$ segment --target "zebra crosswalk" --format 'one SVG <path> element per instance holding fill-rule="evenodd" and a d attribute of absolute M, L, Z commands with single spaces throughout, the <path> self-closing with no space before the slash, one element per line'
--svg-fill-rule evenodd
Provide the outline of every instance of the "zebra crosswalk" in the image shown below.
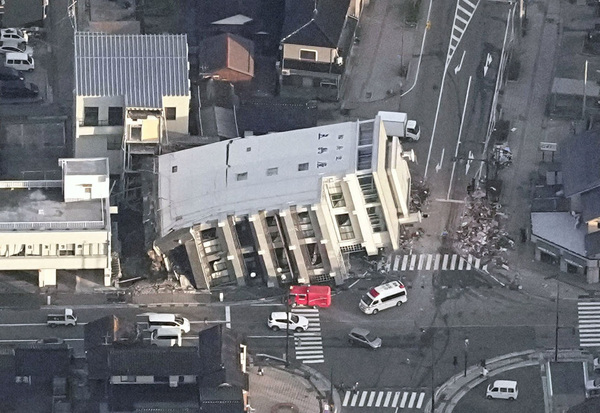
<path fill-rule="evenodd" d="M 376 391 L 378 390 L 367 390 L 354 392 L 350 390 L 346 390 L 343 396 L 342 407 L 355 407 L 366 408 L 419 409 L 424 408 L 426 391 L 418 390 L 404 390 L 400 391 L 386 390 Z"/>
<path fill-rule="evenodd" d="M 578 303 L 578 324 L 580 347 L 600 347 L 600 301 L 582 301 Z"/>
<path fill-rule="evenodd" d="M 294 340 L 296 359 L 301 361 L 306 364 L 320 363 L 324 363 L 320 318 L 318 309 L 306 308 L 294 308 L 290 311 L 296 314 L 305 316 L 309 322 L 309 326 L 307 331 L 294 333 Z"/>
<path fill-rule="evenodd" d="M 466 270 L 479 269 L 487 272 L 487 264 L 483 264 L 480 258 L 469 255 L 466 259 L 458 254 L 410 254 L 406 255 L 396 255 L 391 269 L 394 271 L 432 270 Z"/>

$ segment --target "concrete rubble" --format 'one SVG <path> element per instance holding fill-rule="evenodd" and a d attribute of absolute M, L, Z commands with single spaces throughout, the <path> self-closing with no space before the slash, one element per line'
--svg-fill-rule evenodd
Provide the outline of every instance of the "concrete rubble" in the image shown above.
<path fill-rule="evenodd" d="M 503 228 L 503 221 L 509 216 L 501 211 L 501 205 L 498 203 L 490 203 L 481 191 L 476 191 L 465 201 L 465 207 L 461 221 L 460 226 L 453 235 L 453 243 L 454 247 L 459 254 L 465 257 L 471 255 L 477 258 L 486 259 L 487 262 L 495 260 L 497 264 L 505 263 L 504 253 L 509 249 L 514 248 L 514 241 Z"/>

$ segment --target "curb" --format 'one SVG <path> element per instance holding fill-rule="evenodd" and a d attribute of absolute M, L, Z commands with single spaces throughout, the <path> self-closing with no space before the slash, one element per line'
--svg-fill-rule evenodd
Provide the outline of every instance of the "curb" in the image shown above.
<path fill-rule="evenodd" d="M 488 360 L 486 364 L 489 371 L 488 378 L 481 377 L 480 366 L 472 366 L 467 369 L 467 376 L 464 378 L 464 373 L 460 373 L 453 376 L 435 390 L 435 399 L 438 400 L 437 405 L 433 411 L 430 399 L 424 408 L 424 412 L 429 413 L 451 413 L 453 409 L 463 396 L 471 390 L 491 377 L 514 369 L 538 365 L 541 363 L 546 363 L 554 359 L 554 350 L 544 349 L 546 350 L 529 350 L 502 355 Z M 559 360 L 564 361 L 585 361 L 590 355 L 588 351 L 577 349 L 570 349 L 566 350 L 559 350 Z M 447 392 L 443 400 L 439 400 L 440 396 Z M 462 384 L 456 384 L 463 380 Z M 456 387 L 453 391 L 452 387 Z"/>
<path fill-rule="evenodd" d="M 450 392 L 452 387 L 462 379 L 465 383 L 459 386 L 451 395 L 447 395 L 443 401 L 439 401 L 433 412 L 451 412 L 453 408 L 467 392 L 478 385 L 486 379 L 480 376 L 480 366 L 472 366 L 467 369 L 467 374 L 466 378 L 463 373 L 456 374 L 440 386 L 438 388 L 435 393 L 435 400 L 439 400 L 441 394 Z M 526 362 L 529 363 L 532 355 L 539 355 L 542 353 L 533 349 L 520 352 L 516 352 L 503 355 L 488 360 L 486 364 L 489 371 L 489 377 L 514 368 L 525 367 L 525 366 L 516 366 L 517 364 Z M 431 400 L 428 400 L 423 412 L 432 413 L 432 409 Z M 535 361 L 532 365 L 539 363 L 539 357 L 536 357 Z M 516 363 L 510 361 L 513 359 L 517 359 Z M 500 364 L 500 366 L 493 366 L 496 364 Z M 525 361 L 522 357 L 526 357 Z"/>
<path fill-rule="evenodd" d="M 300 376 L 306 379 L 317 392 L 320 396 L 324 397 L 327 392 L 331 391 L 331 396 L 332 408 L 331 412 L 336 413 L 340 413 L 341 400 L 337 391 L 332 390 L 332 384 L 326 377 L 316 370 L 302 363 L 289 367 L 285 368 L 285 359 L 263 353 L 260 353 L 253 356 L 262 358 L 266 360 L 274 361 L 284 363 L 283 367 L 274 366 L 275 368 Z"/>

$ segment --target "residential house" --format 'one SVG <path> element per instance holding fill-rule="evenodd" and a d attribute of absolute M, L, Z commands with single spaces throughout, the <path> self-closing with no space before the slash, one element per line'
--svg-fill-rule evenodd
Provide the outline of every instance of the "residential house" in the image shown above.
<path fill-rule="evenodd" d="M 158 157 L 158 179 L 153 208 L 158 236 L 154 249 L 169 259 L 170 251 L 181 250 L 187 258 L 186 266 L 197 288 L 209 288 L 219 285 L 236 283 L 240 285 L 262 282 L 271 285 L 295 282 L 303 284 L 325 282 L 343 283 L 348 276 L 344 254 L 363 250 L 369 255 L 377 255 L 380 248 L 398 249 L 400 226 L 420 221 L 420 214 L 410 208 L 411 177 L 407 160 L 413 158 L 412 152 L 404 151 L 397 137 L 388 138 L 381 116 L 370 120 L 349 122 L 223 141 Z M 194 182 L 194 190 L 190 192 L 190 182 Z"/>
<path fill-rule="evenodd" d="M 560 145 L 560 168 L 556 167 L 547 168 L 544 174 L 546 186 L 550 188 L 551 196 L 547 197 L 556 208 L 539 208 L 539 202 L 533 202 L 537 209 L 532 209 L 531 218 L 531 240 L 536 244 L 535 259 L 558 264 L 561 270 L 583 278 L 589 283 L 599 283 L 600 243 L 600 170 L 594 166 L 600 164 L 600 131 L 596 129 L 584 132 L 574 137 L 570 137 L 565 143 Z"/>
<path fill-rule="evenodd" d="M 199 68 L 201 77 L 209 76 L 236 84 L 241 84 L 246 83 L 252 80 L 254 76 L 254 47 L 253 42 L 240 36 L 228 33 L 223 33 L 203 40 L 199 46 Z"/>
<path fill-rule="evenodd" d="M 275 132 L 281 132 L 312 127 L 317 126 L 318 114 L 317 106 L 315 101 L 308 101 L 305 99 L 276 97 L 250 97 L 242 100 L 236 108 L 236 116 L 239 130 L 242 136 L 259 135 Z"/>
<path fill-rule="evenodd" d="M 344 68 L 345 58 L 349 53 L 356 25 L 363 6 L 361 0 L 286 0 L 285 17 L 281 42 L 280 71 L 282 87 L 324 88 L 333 89 L 337 94 Z"/>
<path fill-rule="evenodd" d="M 91 387 L 98 392 L 96 396 L 109 411 L 132 412 L 151 407 L 177 409 L 181 411 L 217 413 L 221 412 L 242 413 L 247 403 L 248 377 L 245 371 L 246 347 L 229 331 L 224 331 L 220 325 L 200 332 L 198 346 L 170 347 L 155 347 L 146 342 L 135 339 L 131 333 L 135 328 L 112 315 L 86 324 L 84 343 Z M 222 410 L 225 405 L 229 410 Z"/>
<path fill-rule="evenodd" d="M 76 157 L 104 156 L 109 158 L 111 175 L 120 175 L 122 179 L 122 192 L 127 196 L 140 197 L 140 165 L 144 159 L 161 153 L 161 148 L 171 137 L 188 134 L 189 126 L 190 90 L 187 39 L 185 35 L 111 35 L 99 33 L 76 32 L 74 41 L 75 49 L 75 129 L 74 149 Z"/>
<path fill-rule="evenodd" d="M 64 412 L 71 411 L 71 406 L 67 391 L 68 385 L 73 379 L 71 362 L 72 350 L 66 343 L 44 344 L 31 342 L 21 344 L 16 347 L 0 346 L 0 382 L 2 386 L 2 394 L 1 401 L 2 411 L 11 411 L 18 412 L 25 411 L 38 412 L 45 411 Z"/>
<path fill-rule="evenodd" d="M 49 0 L 4 0 L 0 2 L 2 3 L 4 10 L 4 14 L 2 17 L 2 27 L 13 27 L 15 28 L 37 26 L 38 27 L 43 27 L 47 16 Z"/>
<path fill-rule="evenodd" d="M 105 157 L 91 159 L 60 159 L 59 164 L 62 168 L 62 180 L 42 180 L 0 181 L 0 259 L 0 266 L 3 270 L 38 271 L 39 287 L 56 285 L 57 270 L 99 270 L 104 274 L 103 283 L 107 286 L 111 285 L 112 264 L 111 255 L 111 223 L 109 199 L 109 184 L 108 161 Z"/>

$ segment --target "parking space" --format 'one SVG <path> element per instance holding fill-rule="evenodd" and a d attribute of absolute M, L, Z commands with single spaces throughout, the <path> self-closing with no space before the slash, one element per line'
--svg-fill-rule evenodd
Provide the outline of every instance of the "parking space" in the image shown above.
<path fill-rule="evenodd" d="M 541 412 L 545 411 L 544 402 L 544 394 L 539 366 L 533 366 L 513 370 L 490 378 L 474 388 L 462 398 L 453 410 L 454 413 L 496 413 L 501 412 L 522 413 Z M 486 390 L 488 385 L 493 383 L 496 380 L 517 380 L 519 393 L 517 399 L 513 401 L 497 399 L 486 399 Z"/>

